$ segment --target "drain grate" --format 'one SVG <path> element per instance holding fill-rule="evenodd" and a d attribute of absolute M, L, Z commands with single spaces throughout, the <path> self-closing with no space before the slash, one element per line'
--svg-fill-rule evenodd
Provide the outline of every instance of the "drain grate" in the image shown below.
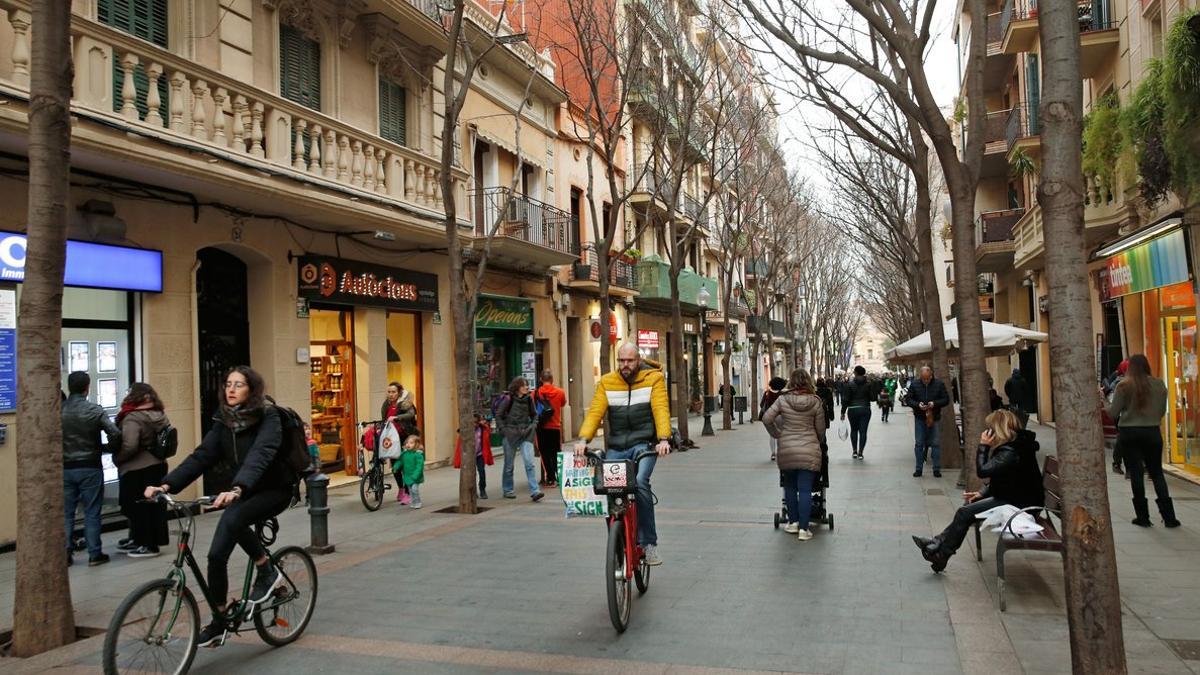
<path fill-rule="evenodd" d="M 1174 640 L 1164 640 L 1171 650 L 1180 658 L 1184 660 L 1200 660 L 1200 640 L 1189 640 L 1178 639 Z"/>
<path fill-rule="evenodd" d="M 944 490 L 939 488 L 930 488 L 925 490 L 926 496 L 944 496 L 945 494 Z"/>

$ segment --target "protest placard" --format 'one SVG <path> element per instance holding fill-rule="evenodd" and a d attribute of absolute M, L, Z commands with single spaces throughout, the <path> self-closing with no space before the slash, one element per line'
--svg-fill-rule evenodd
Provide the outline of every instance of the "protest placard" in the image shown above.
<path fill-rule="evenodd" d="M 593 490 L 594 470 L 583 457 L 576 458 L 571 452 L 561 452 L 558 458 L 558 471 L 561 493 L 565 508 L 566 518 L 583 517 L 601 517 L 607 515 L 607 501 L 606 497 L 595 494 Z"/>

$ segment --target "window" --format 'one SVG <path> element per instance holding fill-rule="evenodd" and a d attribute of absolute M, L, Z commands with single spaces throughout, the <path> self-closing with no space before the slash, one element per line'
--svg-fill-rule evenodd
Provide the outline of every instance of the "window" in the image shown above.
<path fill-rule="evenodd" d="M 407 147 L 406 101 L 407 94 L 405 88 L 387 79 L 379 78 L 379 114 L 380 136 L 388 140 Z"/>
<path fill-rule="evenodd" d="M 100 22 L 164 48 L 168 46 L 167 0 L 98 0 L 97 15 Z M 139 114 L 139 119 L 144 120 L 148 112 L 147 97 L 149 82 L 145 69 L 145 63 L 139 63 L 135 68 L 133 76 L 136 93 L 135 105 Z M 120 113 L 124 105 L 122 94 L 124 79 L 124 70 L 114 50 L 113 59 L 113 110 Z M 160 103 L 158 111 L 164 126 L 168 124 L 168 77 L 164 74 L 159 77 L 157 84 Z"/>
<path fill-rule="evenodd" d="M 280 94 L 285 98 L 308 108 L 319 111 L 321 107 L 320 44 L 314 40 L 306 37 L 296 29 L 281 23 L 280 28 Z"/>
<path fill-rule="evenodd" d="M 1164 36 L 1162 15 L 1161 11 L 1155 13 L 1150 19 L 1150 46 L 1151 56 L 1156 59 L 1162 58 L 1164 50 Z"/>

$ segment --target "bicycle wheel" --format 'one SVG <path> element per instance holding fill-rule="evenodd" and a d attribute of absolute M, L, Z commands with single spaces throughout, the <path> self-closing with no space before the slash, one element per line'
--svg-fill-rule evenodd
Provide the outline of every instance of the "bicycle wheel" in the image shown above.
<path fill-rule="evenodd" d="M 644 595 L 648 590 L 650 579 L 650 567 L 643 558 L 639 563 L 634 573 L 634 578 L 640 595 Z"/>
<path fill-rule="evenodd" d="M 384 492 L 383 487 L 382 467 L 377 463 L 366 472 L 360 478 L 360 498 L 365 508 L 372 512 L 377 511 L 382 505 Z"/>
<path fill-rule="evenodd" d="M 286 645 L 298 639 L 308 625 L 314 610 L 318 587 L 318 580 L 314 562 L 308 553 L 298 547 L 292 546 L 277 551 L 272 555 L 273 562 L 285 576 L 285 582 L 274 591 L 273 595 L 256 610 L 253 617 L 255 628 L 262 640 L 268 644 L 277 647 Z"/>
<path fill-rule="evenodd" d="M 133 673 L 166 673 L 181 674 L 187 672 L 197 651 L 200 616 L 196 601 L 187 586 L 179 587 L 173 579 L 163 578 L 145 583 L 127 596 L 118 607 L 110 621 L 103 647 L 103 668 L 106 675 Z"/>
<path fill-rule="evenodd" d="M 625 575 L 626 565 L 624 523 L 620 520 L 614 520 L 609 529 L 608 535 L 606 569 L 606 582 L 609 612 L 612 623 L 619 633 L 623 633 L 627 628 L 632 604 L 632 587 Z"/>

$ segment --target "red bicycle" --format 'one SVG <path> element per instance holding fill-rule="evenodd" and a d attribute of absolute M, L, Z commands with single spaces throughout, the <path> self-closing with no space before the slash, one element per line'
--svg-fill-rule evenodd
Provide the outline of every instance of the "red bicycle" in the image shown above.
<path fill-rule="evenodd" d="M 654 449 L 638 452 L 633 459 L 608 460 L 600 453 L 586 449 L 585 454 L 597 468 L 593 484 L 594 493 L 608 497 L 608 511 L 607 522 L 608 532 L 605 575 L 610 618 L 618 633 L 623 633 L 628 626 L 632 603 L 632 585 L 636 584 L 640 595 L 647 593 L 651 570 L 644 560 L 644 551 L 638 540 L 636 493 L 638 469 L 642 460 L 656 455 Z"/>

